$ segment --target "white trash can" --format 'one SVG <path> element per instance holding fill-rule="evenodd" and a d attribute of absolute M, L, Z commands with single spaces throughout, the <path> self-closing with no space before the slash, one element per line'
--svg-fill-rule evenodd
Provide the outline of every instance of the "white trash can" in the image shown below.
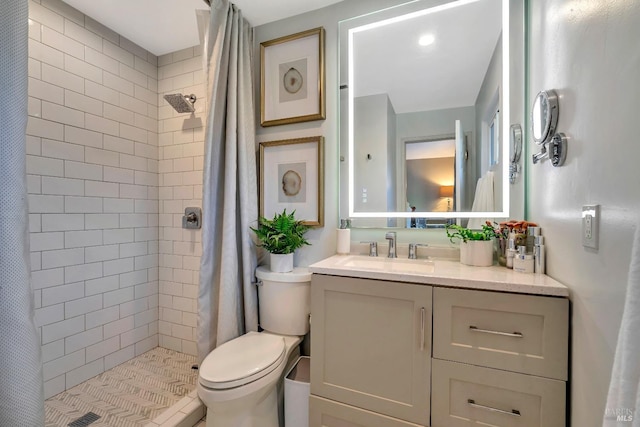
<path fill-rule="evenodd" d="M 285 422 L 285 427 L 308 427 L 309 423 L 309 407 L 310 385 L 310 358 L 307 356 L 301 356 L 287 374 L 285 378 L 284 402 Z"/>

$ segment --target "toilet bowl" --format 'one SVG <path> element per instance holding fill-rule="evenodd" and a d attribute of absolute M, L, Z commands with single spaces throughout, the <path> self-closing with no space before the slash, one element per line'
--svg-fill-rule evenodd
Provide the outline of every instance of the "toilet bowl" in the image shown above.
<path fill-rule="evenodd" d="M 256 277 L 260 280 L 258 291 L 260 322 L 263 332 L 249 332 L 214 349 L 204 360 L 200 367 L 197 387 L 198 395 L 207 408 L 207 427 L 278 427 L 283 425 L 282 414 L 282 385 L 284 373 L 294 364 L 300 354 L 299 345 L 309 329 L 310 291 L 310 273 L 305 269 L 296 269 L 289 273 L 274 273 L 263 267 L 256 269 Z"/>

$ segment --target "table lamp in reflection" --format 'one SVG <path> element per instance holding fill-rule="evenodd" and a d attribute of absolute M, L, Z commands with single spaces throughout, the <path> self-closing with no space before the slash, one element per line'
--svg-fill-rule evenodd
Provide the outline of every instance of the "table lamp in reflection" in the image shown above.
<path fill-rule="evenodd" d="M 447 212 L 451 211 L 451 198 L 453 197 L 454 187 L 453 185 L 443 185 L 445 186 L 440 186 L 439 191 L 439 197 L 443 198 L 447 198 Z"/>

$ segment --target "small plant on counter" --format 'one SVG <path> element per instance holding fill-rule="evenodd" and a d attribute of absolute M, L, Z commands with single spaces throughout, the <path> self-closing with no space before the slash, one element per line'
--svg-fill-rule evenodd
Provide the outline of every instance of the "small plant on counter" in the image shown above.
<path fill-rule="evenodd" d="M 481 231 L 476 231 L 454 224 L 450 224 L 446 226 L 446 233 L 452 243 L 454 243 L 454 239 L 459 239 L 466 243 L 468 241 L 488 241 L 498 236 L 496 232 L 489 222 L 483 225 Z"/>
<path fill-rule="evenodd" d="M 294 216 L 295 211 L 287 215 L 286 209 L 280 214 L 275 214 L 272 220 L 264 217 L 259 217 L 258 224 L 258 228 L 250 228 L 256 235 L 260 243 L 258 246 L 262 247 L 272 254 L 293 254 L 295 250 L 305 245 L 311 245 L 303 236 L 308 231 L 310 227 L 303 224 L 303 220 L 296 220 Z"/>

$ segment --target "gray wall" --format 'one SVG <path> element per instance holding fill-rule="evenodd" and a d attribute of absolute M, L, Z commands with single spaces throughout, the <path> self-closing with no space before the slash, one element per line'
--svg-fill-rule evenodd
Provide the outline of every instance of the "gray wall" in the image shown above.
<path fill-rule="evenodd" d="M 394 147 L 395 137 L 395 126 L 391 127 L 388 123 L 395 123 L 395 116 L 387 94 L 358 97 L 354 101 L 354 163 L 356 172 L 355 179 L 355 207 L 357 211 L 374 212 L 387 210 L 388 187 L 390 186 L 389 178 L 390 166 L 393 159 L 389 159 L 389 146 Z M 363 188 L 367 188 L 367 202 L 363 202 Z"/>
<path fill-rule="evenodd" d="M 578 427 L 601 425 L 625 296 L 633 235 L 638 226 L 640 207 L 640 172 L 638 166 L 640 155 L 637 126 L 640 103 L 640 16 L 640 2 L 620 0 L 607 1 L 585 0 L 570 8 L 570 3 L 563 0 L 537 0 L 529 2 L 531 22 L 529 100 L 541 90 L 556 89 L 560 98 L 559 130 L 570 137 L 568 156 L 563 167 L 554 169 L 547 160 L 534 166 L 528 155 L 528 218 L 540 224 L 547 243 L 547 272 L 572 290 L 572 343 L 571 426 Z M 601 204 L 600 246 L 598 251 L 583 248 L 581 244 L 581 205 Z M 529 154 L 540 149 L 529 141 Z"/>
<path fill-rule="evenodd" d="M 397 140 L 399 145 L 411 140 L 422 139 L 431 139 L 435 137 L 455 136 L 455 121 L 460 119 L 463 132 L 473 141 L 475 137 L 475 110 L 473 106 L 432 111 L 397 114 Z M 471 210 L 477 179 L 475 164 L 473 160 L 475 149 L 473 143 L 469 143 L 469 159 L 465 163 L 465 178 L 464 205 L 457 210 Z M 404 192 L 404 177 L 398 181 L 399 192 Z M 403 168 L 399 167 L 399 173 L 404 173 Z M 402 161 L 399 157 L 398 161 Z"/>
<path fill-rule="evenodd" d="M 490 168 L 489 165 L 490 150 L 488 137 L 485 133 L 488 119 L 487 114 L 493 111 L 493 105 L 495 101 L 496 93 L 498 94 L 498 107 L 500 111 L 500 132 L 499 136 L 500 148 L 500 153 L 502 154 L 502 148 L 505 141 L 504 137 L 503 126 L 504 115 L 503 100 L 504 96 L 502 86 L 502 35 L 498 40 L 475 104 L 476 120 L 475 127 L 478 133 L 475 144 L 475 152 L 474 156 L 476 163 L 477 178 L 482 177 L 488 170 L 501 171 L 504 164 L 503 156 L 500 155 L 498 164 Z M 498 208 L 502 206 L 502 175 L 499 173 L 494 173 L 494 208 Z"/>
<path fill-rule="evenodd" d="M 325 136 L 325 226 L 310 231 L 307 235 L 312 245 L 299 249 L 294 258 L 296 265 L 304 266 L 335 254 L 336 234 L 335 229 L 338 224 L 338 211 L 339 185 L 338 180 L 339 158 L 339 103 L 346 95 L 345 91 L 339 91 L 338 68 L 338 25 L 339 21 L 395 5 L 402 4 L 405 0 L 347 0 L 315 11 L 256 27 L 254 35 L 255 49 L 255 58 L 259 58 L 260 42 L 322 26 L 326 29 L 325 50 L 326 101 L 326 120 L 263 128 L 258 125 L 257 132 L 258 142 L 321 135 Z M 254 74 L 258 79 L 260 75 L 260 63 L 256 59 Z M 255 89 L 257 102 L 259 102 L 259 83 Z M 255 122 L 259 123 L 259 109 L 257 109 Z M 343 162 L 340 167 L 347 163 Z"/>
<path fill-rule="evenodd" d="M 454 182 L 454 157 L 446 158 L 422 159 L 406 160 L 407 174 L 407 199 L 411 205 L 416 207 L 416 211 L 447 211 L 447 200 L 440 198 L 439 193 L 442 183 Z M 453 210 L 454 200 L 452 196 L 450 206 Z"/>

